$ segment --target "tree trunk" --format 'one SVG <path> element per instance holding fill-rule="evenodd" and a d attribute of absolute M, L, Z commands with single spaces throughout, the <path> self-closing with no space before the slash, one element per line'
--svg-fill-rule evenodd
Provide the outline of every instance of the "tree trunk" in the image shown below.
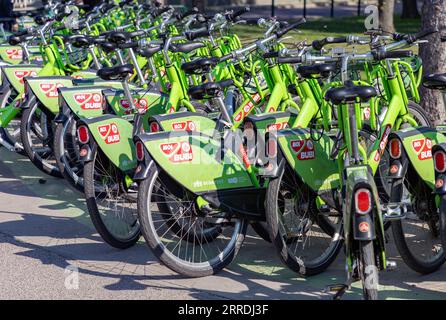
<path fill-rule="evenodd" d="M 446 71 L 446 45 L 440 41 L 440 32 L 427 37 L 428 43 L 420 44 L 420 55 L 423 61 L 424 74 L 443 73 Z M 422 10 L 422 29 L 436 28 L 438 30 L 446 30 L 446 0 L 424 0 Z M 422 106 L 430 115 L 435 124 L 444 124 L 446 121 L 446 111 L 441 91 L 435 90 L 429 90 L 421 86 L 420 93 L 422 98 L 421 103 Z"/>
<path fill-rule="evenodd" d="M 379 14 L 379 23 L 381 28 L 385 31 L 389 32 L 393 32 L 395 31 L 393 19 L 394 10 L 394 6 L 395 0 L 379 0 L 378 2 Z"/>
<path fill-rule="evenodd" d="M 419 18 L 420 16 L 417 6 L 417 0 L 402 0 L 402 5 L 403 3 L 402 10 L 402 16 L 400 16 L 404 19 L 407 18 L 411 18 L 416 19 L 414 18 Z"/>

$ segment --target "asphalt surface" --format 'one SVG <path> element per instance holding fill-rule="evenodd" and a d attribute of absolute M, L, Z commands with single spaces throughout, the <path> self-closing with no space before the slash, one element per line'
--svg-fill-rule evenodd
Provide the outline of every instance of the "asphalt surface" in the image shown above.
<path fill-rule="evenodd" d="M 90 223 L 82 195 L 70 187 L 65 181 L 49 177 L 41 173 L 25 158 L 0 148 L 0 299 L 330 299 L 322 290 L 326 285 L 344 282 L 345 277 L 342 254 L 327 271 L 320 275 L 306 279 L 299 277 L 280 263 L 272 246 L 250 232 L 237 258 L 227 269 L 215 276 L 195 279 L 185 278 L 174 273 L 159 263 L 142 241 L 132 248 L 125 250 L 114 249 L 103 242 Z M 446 267 L 431 275 L 421 276 L 407 268 L 396 253 L 390 240 L 389 246 L 390 258 L 398 263 L 397 271 L 380 273 L 380 297 L 384 299 L 446 299 Z M 355 284 L 352 290 L 345 295 L 344 299 L 361 299 L 359 284 Z"/>

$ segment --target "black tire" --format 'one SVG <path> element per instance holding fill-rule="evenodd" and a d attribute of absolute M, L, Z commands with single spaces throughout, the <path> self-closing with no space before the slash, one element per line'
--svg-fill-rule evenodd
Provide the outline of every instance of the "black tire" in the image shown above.
<path fill-rule="evenodd" d="M 375 174 L 374 178 L 378 191 L 382 203 L 388 203 L 390 196 L 390 185 L 391 181 L 387 177 L 389 165 L 390 158 L 388 148 L 386 148 L 381 158 L 379 167 Z M 420 126 L 425 126 L 432 127 L 432 122 L 428 114 L 421 107 L 421 106 L 412 101 L 409 101 L 408 106 L 409 112 L 414 118 Z M 376 140 L 376 133 L 367 125 L 363 126 L 363 131 L 364 131 Z M 390 222 L 385 222 L 386 230 L 390 226 Z"/>
<path fill-rule="evenodd" d="M 136 192 L 130 193 L 123 185 L 124 177 L 121 171 L 115 166 L 103 155 L 101 151 L 97 151 L 97 145 L 93 149 L 93 160 L 84 164 L 84 185 L 85 195 L 88 211 L 92 221 L 96 229 L 104 241 L 113 247 L 120 249 L 125 249 L 133 246 L 139 239 L 141 234 L 136 212 Z M 101 205 L 103 201 L 107 204 L 107 201 L 118 203 L 123 200 L 123 205 L 119 208 L 111 209 Z M 122 228 L 130 230 L 122 235 L 119 235 L 111 229 Z M 112 224 L 107 223 L 110 216 Z"/>
<path fill-rule="evenodd" d="M 413 270 L 422 274 L 428 274 L 437 270 L 443 265 L 446 260 L 446 256 L 442 240 L 443 231 L 442 226 L 443 213 L 440 211 L 445 208 L 443 203 L 439 210 L 436 205 L 435 200 L 435 196 L 430 188 L 422 181 L 414 170 L 409 166 L 408 171 L 405 176 L 404 181 L 404 190 L 399 202 L 409 204 L 410 202 L 410 207 L 404 219 L 392 221 L 392 229 L 394 241 L 398 251 L 406 264 Z"/>
<path fill-rule="evenodd" d="M 362 284 L 363 292 L 363 296 L 365 300 L 378 300 L 378 294 L 379 274 L 378 269 L 376 266 L 375 258 L 373 241 L 359 241 L 359 257 L 358 266 L 359 276 L 361 280 Z"/>
<path fill-rule="evenodd" d="M 310 276 L 318 274 L 322 272 L 331 265 L 336 258 L 343 245 L 342 237 L 338 236 L 342 233 L 342 215 L 338 213 L 336 218 L 336 212 L 334 215 L 337 223 L 331 224 L 330 217 L 325 217 L 317 211 L 315 203 L 316 198 L 312 191 L 296 177 L 293 169 L 287 165 L 280 175 L 270 181 L 268 186 L 265 204 L 266 218 L 271 239 L 282 262 L 294 271 L 304 276 Z M 291 217 L 287 218 L 282 214 L 287 199 L 292 196 L 293 192 L 296 192 L 295 200 L 291 203 L 294 210 Z M 294 229 L 306 229 L 297 236 L 293 235 L 293 224 L 284 220 L 292 220 L 294 216 L 301 220 Z M 305 248 L 305 242 L 310 246 L 324 241 L 323 247 L 319 251 L 317 247 L 310 248 Z M 315 237 L 307 241 L 302 235 L 309 237 L 313 235 Z M 303 212 L 299 212 L 303 208 L 308 209 Z M 303 247 L 297 250 L 300 243 Z M 310 253 L 315 257 L 309 258 Z M 297 245 L 294 250 L 292 245 Z"/>
<path fill-rule="evenodd" d="M 169 188 L 164 184 L 163 179 L 169 179 L 164 175 L 160 180 L 161 171 L 152 163 L 147 178 L 140 182 L 138 194 L 138 215 L 141 226 L 141 230 L 147 244 L 158 259 L 173 271 L 188 277 L 201 277 L 215 274 L 230 264 L 236 256 L 245 238 L 247 223 L 245 219 L 235 219 L 224 214 L 227 221 L 218 223 L 216 218 L 215 225 L 219 225 L 222 230 L 218 233 L 223 237 L 216 238 L 209 242 L 201 235 L 205 234 L 203 227 L 203 222 L 210 217 L 204 214 L 204 216 L 195 214 L 201 210 L 192 205 L 196 200 L 178 185 L 174 185 L 172 180 L 169 180 Z M 163 207 L 157 203 L 157 195 L 154 191 L 162 193 L 162 199 L 171 199 L 170 203 L 176 203 L 181 212 L 179 216 L 172 215 L 170 211 L 162 212 Z M 189 231 L 185 233 L 172 230 L 171 226 L 176 224 L 169 223 L 166 214 L 171 214 L 172 218 L 179 221 L 189 222 Z M 230 237 L 228 243 L 220 247 L 219 243 L 225 240 L 226 236 Z M 212 245 L 219 250 L 223 247 L 222 251 L 214 254 Z M 182 259 L 181 247 L 187 251 Z M 163 242 L 168 235 L 172 232 L 172 238 Z M 202 251 L 198 252 L 206 246 L 205 257 L 202 255 Z M 196 231 L 201 222 L 202 231 Z M 195 260 L 199 254 L 200 261 Z M 178 256 L 174 253 L 178 249 Z M 189 203 L 184 207 L 183 203 Z M 158 232 L 163 234 L 159 237 Z M 179 240 L 177 244 L 173 241 Z M 184 226 L 181 230 L 185 230 Z"/>
<path fill-rule="evenodd" d="M 266 222 L 252 222 L 250 223 L 252 228 L 256 233 L 259 236 L 264 240 L 270 243 L 271 243 L 270 234 L 269 236 L 268 226 Z"/>
<path fill-rule="evenodd" d="M 22 142 L 24 150 L 28 157 L 35 166 L 43 172 L 54 177 L 62 177 L 62 176 L 57 166 L 53 150 L 54 140 L 54 128 L 53 115 L 48 113 L 37 100 L 33 100 L 29 105 L 22 113 L 20 132 Z"/>
<path fill-rule="evenodd" d="M 409 112 L 414 118 L 420 126 L 425 126 L 430 127 L 434 126 L 431 118 L 429 114 L 418 104 L 412 101 L 409 101 L 408 106 Z"/>
<path fill-rule="evenodd" d="M 56 162 L 62 177 L 66 180 L 75 188 L 81 192 L 84 192 L 83 169 L 83 164 L 79 161 L 78 154 L 78 148 L 76 132 L 76 122 L 73 117 L 68 117 L 68 120 L 63 123 L 58 123 L 55 130 L 54 151 Z"/>
<path fill-rule="evenodd" d="M 446 196 L 444 195 L 442 196 L 441 196 L 439 212 L 440 226 L 440 236 L 443 248 L 446 248 Z"/>

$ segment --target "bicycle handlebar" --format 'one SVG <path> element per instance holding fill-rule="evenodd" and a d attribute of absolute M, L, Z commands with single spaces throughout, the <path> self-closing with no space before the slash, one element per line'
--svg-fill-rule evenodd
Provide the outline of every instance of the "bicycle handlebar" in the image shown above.
<path fill-rule="evenodd" d="M 347 37 L 327 37 L 321 40 L 314 40 L 312 43 L 313 50 L 314 49 L 318 51 L 322 50 L 323 47 L 328 44 L 342 43 L 346 43 L 347 41 Z"/>
<path fill-rule="evenodd" d="M 280 30 L 276 31 L 275 34 L 278 37 L 276 38 L 280 38 L 293 29 L 294 29 L 300 25 L 305 23 L 307 19 L 303 18 L 302 19 L 285 27 Z"/>
<path fill-rule="evenodd" d="M 250 11 L 250 7 L 245 7 L 235 12 L 232 12 L 225 14 L 225 18 L 229 21 L 233 22 L 240 16 Z"/>

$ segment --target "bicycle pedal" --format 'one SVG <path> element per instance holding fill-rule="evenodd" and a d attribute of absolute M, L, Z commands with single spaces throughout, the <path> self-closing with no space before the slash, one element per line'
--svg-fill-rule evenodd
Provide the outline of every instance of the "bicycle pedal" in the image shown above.
<path fill-rule="evenodd" d="M 326 293 L 337 293 L 341 291 L 341 290 L 345 290 L 349 287 L 345 284 L 332 284 L 334 285 L 329 285 L 324 288 L 323 292 Z"/>
<path fill-rule="evenodd" d="M 319 208 L 320 213 L 330 213 L 331 211 L 330 207 L 328 205 L 324 204 L 325 205 L 321 205 Z"/>
<path fill-rule="evenodd" d="M 397 265 L 396 261 L 387 260 L 386 263 L 386 271 L 395 271 L 397 269 Z"/>
<path fill-rule="evenodd" d="M 405 218 L 407 210 L 404 206 L 402 209 L 401 205 L 389 205 L 383 210 L 383 214 L 384 220 L 390 220 L 388 221 L 396 220 L 400 220 L 404 218 Z"/>

